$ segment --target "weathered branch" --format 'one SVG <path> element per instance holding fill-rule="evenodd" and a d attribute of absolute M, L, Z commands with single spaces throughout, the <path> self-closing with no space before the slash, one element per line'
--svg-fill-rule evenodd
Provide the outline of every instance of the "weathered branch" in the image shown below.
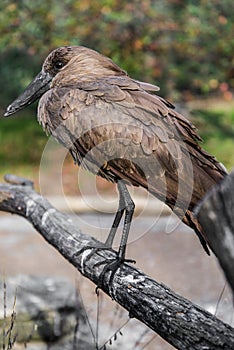
<path fill-rule="evenodd" d="M 127 310 L 131 316 L 140 320 L 160 335 L 177 349 L 187 350 L 192 349 L 234 349 L 234 332 L 233 328 L 219 320 L 211 314 L 175 293 L 165 286 L 156 282 L 140 271 L 124 263 L 117 271 L 110 287 L 109 281 L 110 273 L 105 273 L 103 290 Z M 48 201 L 37 193 L 29 186 L 6 184 L 0 184 L 0 210 L 17 214 L 26 218 L 48 242 L 52 245 L 86 277 L 90 279 L 97 285 L 104 265 L 99 264 L 105 260 L 115 258 L 115 251 L 105 250 L 97 252 L 87 259 L 87 250 L 79 255 L 79 251 L 84 247 L 99 242 L 81 231 L 78 227 L 73 225 L 69 217 L 56 210 Z"/>
<path fill-rule="evenodd" d="M 197 208 L 195 212 L 212 249 L 216 255 L 230 285 L 234 294 L 234 169 L 222 182 L 210 191 Z"/>

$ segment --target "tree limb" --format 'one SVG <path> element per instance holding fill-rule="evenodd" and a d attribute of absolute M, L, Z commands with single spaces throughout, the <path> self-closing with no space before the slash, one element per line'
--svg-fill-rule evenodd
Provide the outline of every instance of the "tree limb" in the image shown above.
<path fill-rule="evenodd" d="M 197 217 L 202 226 L 205 235 L 208 240 L 210 246 L 216 255 L 230 285 L 234 294 L 234 169 L 222 182 L 211 190 L 197 207 L 195 211 Z"/>
<path fill-rule="evenodd" d="M 130 316 L 136 318 L 144 323 L 176 348 L 181 350 L 198 349 L 234 349 L 234 332 L 233 328 L 219 320 L 211 314 L 175 293 L 165 286 L 153 280 L 140 271 L 125 263 L 117 271 L 110 286 L 109 282 L 110 272 L 106 273 L 104 277 L 103 290 L 129 312 Z M 90 279 L 97 285 L 104 265 L 99 265 L 107 259 L 112 259 L 116 257 L 116 252 L 109 250 L 99 251 L 86 259 L 88 250 L 79 254 L 83 247 L 101 243 L 83 232 L 73 224 L 68 216 L 58 211 L 44 198 L 33 190 L 29 183 L 23 186 L 20 179 L 18 184 L 4 184 L 0 184 L 0 210 L 16 214 L 25 217 L 48 242 L 52 245 L 72 264 L 86 277 Z"/>

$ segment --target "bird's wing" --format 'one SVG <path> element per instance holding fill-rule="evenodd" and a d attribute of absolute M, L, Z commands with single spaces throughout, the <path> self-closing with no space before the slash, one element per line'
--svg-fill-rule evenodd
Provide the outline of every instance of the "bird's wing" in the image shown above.
<path fill-rule="evenodd" d="M 203 196 L 209 187 L 222 177 L 224 171 L 216 160 L 201 149 L 197 142 L 199 138 L 193 125 L 185 118 L 174 110 L 172 105 L 160 97 L 150 92 L 156 92 L 152 85 L 138 82 L 126 76 L 121 77 L 108 77 L 93 81 L 78 82 L 74 86 L 53 88 L 42 97 L 39 106 L 39 121 L 43 124 L 44 128 L 48 130 L 68 148 L 79 163 L 93 172 L 113 180 L 122 178 L 135 185 L 139 185 L 144 187 L 171 206 L 183 206 L 186 201 L 192 206 Z"/>
<path fill-rule="evenodd" d="M 197 142 L 200 138 L 196 133 L 194 126 L 185 118 L 174 110 L 172 105 L 154 93 L 158 90 L 151 85 L 132 80 L 128 77 L 123 76 L 76 83 L 74 86 L 60 87 L 54 86 L 51 90 L 44 94 L 40 101 L 38 114 L 39 122 L 65 146 L 69 149 L 75 160 L 87 169 L 112 181 L 123 179 L 131 184 L 145 188 L 172 208 L 181 219 L 195 230 L 204 248 L 208 251 L 199 224 L 193 217 L 192 209 L 208 190 L 226 174 L 224 168 L 211 156 L 200 147 Z"/>

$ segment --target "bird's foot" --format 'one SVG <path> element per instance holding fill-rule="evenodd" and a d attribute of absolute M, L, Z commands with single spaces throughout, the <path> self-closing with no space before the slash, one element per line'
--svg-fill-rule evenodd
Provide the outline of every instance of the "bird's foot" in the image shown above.
<path fill-rule="evenodd" d="M 104 288 L 105 277 L 106 273 L 111 272 L 108 282 L 110 295 L 113 299 L 113 295 L 114 295 L 112 286 L 114 277 L 117 270 L 125 263 L 136 263 L 136 261 L 132 259 L 126 259 L 123 257 L 109 246 L 108 246 L 104 243 L 94 242 L 93 244 L 89 244 L 80 249 L 76 254 L 78 255 L 82 254 L 87 251 L 87 255 L 86 253 L 82 258 L 82 265 L 84 265 L 86 261 L 87 261 L 95 254 L 104 250 L 108 250 L 112 253 L 116 253 L 116 256 L 112 258 L 106 258 L 94 264 L 94 267 L 99 267 L 97 266 L 105 265 L 102 271 L 99 276 L 99 280 L 96 288 L 96 292 L 98 295 L 98 290 Z"/>
<path fill-rule="evenodd" d="M 87 253 L 84 257 L 83 263 L 84 262 L 90 259 L 90 257 L 94 255 L 94 254 L 100 252 L 98 251 L 109 250 L 112 252 L 114 252 L 117 254 L 112 248 L 104 243 L 98 242 L 94 242 L 93 244 L 89 243 L 89 244 L 81 248 L 76 254 L 77 255 L 83 254 L 86 251 L 91 251 Z"/>
<path fill-rule="evenodd" d="M 110 276 L 108 280 L 109 290 L 110 295 L 113 299 L 114 294 L 113 291 L 113 280 L 116 273 L 119 268 L 125 263 L 131 263 L 135 264 L 136 262 L 135 260 L 131 259 L 126 259 L 121 257 L 117 254 L 116 258 L 108 259 L 106 259 L 94 265 L 96 266 L 105 265 L 99 277 L 99 280 L 96 289 L 96 293 L 98 293 L 98 289 L 103 289 L 104 287 L 105 277 L 106 273 L 111 272 Z"/>
<path fill-rule="evenodd" d="M 104 288 L 105 276 L 107 273 L 111 271 L 111 273 L 108 281 L 109 287 L 110 285 L 109 289 L 111 297 L 114 295 L 112 285 L 114 277 L 116 272 L 124 263 L 128 263 L 135 264 L 136 262 L 135 260 L 131 259 L 124 259 L 126 258 L 120 256 L 117 252 L 110 247 L 104 244 L 99 244 L 95 242 L 96 243 L 90 244 L 80 249 L 77 253 L 77 255 L 83 254 L 83 253 L 87 251 L 87 254 L 84 254 L 82 258 L 82 265 L 84 266 L 86 261 L 90 259 L 93 255 L 100 252 L 104 250 L 108 250 L 113 254 L 115 252 L 116 256 L 112 258 L 106 258 L 94 264 L 94 267 L 99 267 L 97 266 L 105 265 L 102 271 L 99 276 L 99 280 L 96 288 L 96 292 L 98 295 L 98 290 Z"/>

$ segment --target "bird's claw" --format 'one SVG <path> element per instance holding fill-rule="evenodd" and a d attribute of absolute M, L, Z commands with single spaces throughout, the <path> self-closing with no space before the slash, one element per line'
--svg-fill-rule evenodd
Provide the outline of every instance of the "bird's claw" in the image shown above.
<path fill-rule="evenodd" d="M 96 243 L 90 244 L 90 243 L 87 245 L 83 247 L 77 252 L 76 251 L 76 255 L 80 255 L 86 251 L 89 250 L 91 250 L 89 254 L 85 257 L 85 261 L 87 261 L 91 256 L 100 251 L 105 250 L 110 250 L 111 252 L 115 252 L 111 247 L 107 246 L 103 243 L 99 243 L 95 242 Z"/>
<path fill-rule="evenodd" d="M 112 286 L 114 277 L 117 270 L 125 263 L 136 263 L 136 261 L 132 259 L 127 259 L 120 257 L 117 255 L 118 256 L 114 259 L 106 259 L 102 261 L 95 264 L 95 266 L 99 266 L 105 264 L 106 264 L 103 269 L 100 275 L 99 274 L 99 279 L 98 284 L 96 288 L 96 293 L 98 293 L 98 289 L 103 289 L 104 287 L 104 279 L 107 272 L 111 271 L 111 273 L 108 281 L 110 296 L 113 297 L 113 295 L 114 295 Z"/>
<path fill-rule="evenodd" d="M 99 289 L 103 289 L 104 287 L 104 279 L 107 272 L 111 271 L 110 277 L 108 283 L 110 287 L 109 286 L 110 295 L 113 296 L 112 285 L 114 277 L 116 272 L 122 264 L 127 263 L 131 263 L 135 264 L 136 262 L 135 260 L 131 259 L 126 259 L 118 255 L 119 254 L 110 247 L 100 243 L 100 244 L 95 242 L 94 244 L 90 244 L 85 246 L 79 250 L 76 254 L 76 255 L 80 255 L 81 254 L 87 250 L 91 250 L 84 258 L 83 264 L 84 263 L 92 257 L 90 256 L 92 256 L 100 251 L 104 250 L 108 250 L 115 253 L 116 257 L 108 259 L 106 258 L 94 264 L 94 267 L 97 267 L 105 264 L 105 265 L 102 271 L 99 276 L 99 280 L 97 286 L 95 290 L 97 295 Z"/>

